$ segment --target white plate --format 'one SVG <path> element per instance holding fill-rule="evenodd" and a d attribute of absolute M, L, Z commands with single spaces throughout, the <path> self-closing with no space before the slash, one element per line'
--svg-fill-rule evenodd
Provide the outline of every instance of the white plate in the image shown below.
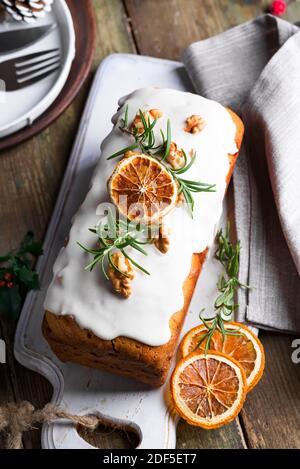
<path fill-rule="evenodd" d="M 50 23 L 56 23 L 57 27 L 53 31 L 31 46 L 25 48 L 14 53 L 0 56 L 0 62 L 16 57 L 21 57 L 25 55 L 44 50 L 59 48 L 61 52 L 61 68 L 46 78 L 30 86 L 17 91 L 6 93 L 0 90 L 0 138 L 7 136 L 23 128 L 32 124 L 54 101 L 61 91 L 68 77 L 73 60 L 75 56 L 75 34 L 71 14 L 64 0 L 55 0 L 52 11 L 43 18 L 34 24 L 41 26 Z M 0 31 L 5 31 L 22 27 L 32 27 L 32 24 L 24 26 L 10 21 L 5 23 L 0 24 Z"/>
<path fill-rule="evenodd" d="M 191 86 L 181 63 L 132 55 L 115 54 L 103 61 L 97 72 L 83 116 L 51 222 L 49 226 L 44 245 L 44 256 L 40 258 L 37 267 L 41 282 L 41 292 L 30 292 L 24 306 L 15 337 L 15 356 L 23 365 L 44 375 L 53 385 L 52 403 L 64 405 L 70 412 L 82 415 L 94 413 L 103 415 L 115 422 L 125 422 L 137 431 L 141 439 L 140 448 L 175 448 L 176 440 L 176 420 L 171 412 L 166 399 L 166 386 L 156 389 L 151 389 L 147 386 L 129 379 L 73 364 L 60 362 L 52 352 L 42 336 L 41 326 L 44 313 L 43 304 L 46 291 L 52 276 L 52 267 L 56 257 L 69 231 L 72 217 L 81 203 L 89 187 L 91 175 L 99 157 L 100 144 L 112 128 L 111 117 L 116 112 L 118 99 L 138 88 L 146 86 L 170 87 L 181 90 L 191 90 Z M 199 323 L 198 313 L 204 306 L 210 315 L 216 292 L 216 281 L 221 269 L 220 264 L 209 255 L 196 289 L 191 306 L 184 325 L 183 333 Z M 42 444 L 43 448 L 92 448 L 78 434 L 74 425 L 60 423 L 43 427 Z"/>

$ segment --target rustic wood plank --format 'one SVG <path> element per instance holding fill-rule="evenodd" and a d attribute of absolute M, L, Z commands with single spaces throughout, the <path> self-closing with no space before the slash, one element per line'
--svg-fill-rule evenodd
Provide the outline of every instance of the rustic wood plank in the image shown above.
<path fill-rule="evenodd" d="M 4 374 L 10 381 L 10 388 L 3 391 L 1 381 L 1 388 L 0 392 L 1 398 L 1 403 L 15 401 L 19 402 L 25 400 L 33 403 L 38 408 L 42 408 L 50 400 L 52 393 L 52 388 L 49 382 L 40 375 L 29 370 L 20 365 L 14 358 L 13 351 L 13 346 L 14 324 L 6 321 L 2 321 L 1 336 L 4 337 L 7 345 L 7 363 L 3 366 L 5 367 Z M 29 449 L 32 448 L 40 447 L 40 432 L 35 430 L 24 434 L 23 443 L 25 448 Z M 0 370 L 1 371 L 3 365 L 1 365 Z M 0 440 L 0 448 L 2 448 Z"/>
<path fill-rule="evenodd" d="M 92 431 L 86 429 L 80 426 L 77 427 L 78 434 L 91 445 L 97 448 L 104 449 L 134 449 L 138 446 L 140 439 L 138 435 L 134 432 L 128 429 L 117 429 L 102 425 L 99 425 L 96 430 Z"/>
<path fill-rule="evenodd" d="M 217 0 L 164 0 L 124 0 L 132 25 L 132 30 L 140 53 L 157 57 L 179 60 L 184 49 L 192 42 L 210 37 L 236 25 L 252 19 L 264 13 L 271 2 L 270 0 L 239 0 L 235 1 Z M 294 21 L 300 20 L 300 7 L 298 3 L 290 6 L 284 18 Z"/>
<path fill-rule="evenodd" d="M 254 448 L 300 448 L 300 442 L 300 364 L 293 363 L 291 355 L 294 350 L 291 345 L 295 338 L 287 335 L 262 332 L 261 337 L 266 353 L 266 367 L 264 375 L 261 381 L 253 391 L 247 396 L 247 400 L 241 415 L 242 423 L 247 435 L 247 442 L 249 447 Z"/>
<path fill-rule="evenodd" d="M 33 230 L 39 239 L 43 239 L 53 208 L 61 182 L 65 167 L 68 160 L 89 87 L 87 82 L 74 102 L 58 120 L 43 132 L 23 144 L 0 153 L 0 210 L 1 218 L 0 241 L 0 253 L 16 247 L 27 230 Z M 13 357 L 13 327 L 5 321 L 0 322 L 0 337 L 5 339 L 8 350 L 8 363 L 0 366 L 0 402 L 4 402 L 27 399 L 37 407 L 41 407 L 48 402 L 51 396 L 51 385 L 39 375 L 28 370 L 18 364 Z M 127 18 L 120 0 L 94 0 L 95 13 L 97 18 L 97 44 L 94 65 L 94 70 L 104 56 L 113 52 L 135 52 L 134 44 L 128 30 Z M 40 432 L 30 432 L 25 435 L 24 442 L 25 448 L 40 447 Z"/>
<path fill-rule="evenodd" d="M 209 431 L 199 428 L 191 426 L 182 420 L 180 420 L 177 429 L 177 448 L 184 449 L 245 449 L 247 447 L 244 435 L 238 419 L 237 419 L 226 426 L 219 429 Z"/>
<path fill-rule="evenodd" d="M 196 0 L 142 0 L 125 0 L 128 13 L 131 19 L 133 32 L 141 54 L 178 60 L 186 46 L 194 41 L 204 39 L 223 31 L 228 28 L 257 16 L 263 11 L 263 5 L 267 2 L 251 2 L 239 1 L 229 2 L 225 0 L 204 0 L 200 2 Z"/>
<path fill-rule="evenodd" d="M 10 371 L 10 367 L 9 363 L 10 357 L 9 358 L 10 352 L 9 347 L 6 346 L 6 364 L 0 363 L 0 403 L 2 404 L 6 402 L 15 402 L 15 396 L 11 378 Z M 3 432 L 0 435 L 0 448 L 4 447 L 5 440 L 5 436 Z M 0 338 L 4 338 L 4 333 L 3 328 L 0 322 Z M 6 344 L 7 346 L 7 341 Z"/>

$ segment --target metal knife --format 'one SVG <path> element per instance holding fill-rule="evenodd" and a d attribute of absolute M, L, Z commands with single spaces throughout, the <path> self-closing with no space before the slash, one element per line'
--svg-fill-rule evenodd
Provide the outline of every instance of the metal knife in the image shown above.
<path fill-rule="evenodd" d="M 28 46 L 32 44 L 40 39 L 47 34 L 54 30 L 57 24 L 49 24 L 43 26 L 27 28 L 17 29 L 8 31 L 4 31 L 0 32 L 0 54 L 9 53 Z"/>

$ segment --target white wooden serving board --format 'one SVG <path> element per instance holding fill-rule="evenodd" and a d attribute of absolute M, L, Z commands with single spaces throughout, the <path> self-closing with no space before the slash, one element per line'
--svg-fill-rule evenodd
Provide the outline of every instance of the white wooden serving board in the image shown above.
<path fill-rule="evenodd" d="M 97 414 L 116 422 L 125 423 L 132 427 L 140 436 L 140 448 L 154 449 L 175 448 L 176 442 L 176 418 L 172 412 L 168 400 L 168 385 L 159 389 L 151 389 L 147 386 L 132 380 L 73 364 L 60 362 L 52 352 L 42 335 L 41 330 L 44 297 L 52 276 L 52 267 L 56 257 L 69 231 L 72 217 L 83 200 L 88 189 L 92 173 L 100 153 L 100 144 L 112 128 L 111 117 L 116 111 L 119 98 L 138 88 L 149 86 L 169 87 L 181 90 L 193 90 L 181 63 L 126 54 L 114 54 L 105 59 L 98 69 L 82 119 L 79 130 L 44 244 L 44 255 L 40 259 L 37 266 L 41 281 L 41 291 L 31 292 L 28 296 L 21 315 L 15 337 L 15 356 L 20 363 L 44 375 L 53 385 L 52 402 L 66 408 L 69 412 L 82 415 L 89 414 Z M 199 323 L 199 312 L 204 306 L 210 314 L 216 293 L 216 280 L 221 268 L 211 253 L 200 277 L 184 327 L 183 333 Z M 52 425 L 44 425 L 42 435 L 42 448 L 93 448 L 77 434 L 76 427 L 67 422 L 60 422 Z"/>

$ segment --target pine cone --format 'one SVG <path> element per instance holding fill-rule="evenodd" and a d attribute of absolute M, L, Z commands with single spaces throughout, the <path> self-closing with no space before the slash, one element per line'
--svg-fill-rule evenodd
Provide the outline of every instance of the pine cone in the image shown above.
<path fill-rule="evenodd" d="M 24 21 L 28 23 L 34 22 L 38 18 L 45 16 L 46 13 L 51 11 L 51 6 L 54 0 L 0 0 L 0 5 L 2 5 L 5 9 L 15 20 L 20 21 Z"/>

